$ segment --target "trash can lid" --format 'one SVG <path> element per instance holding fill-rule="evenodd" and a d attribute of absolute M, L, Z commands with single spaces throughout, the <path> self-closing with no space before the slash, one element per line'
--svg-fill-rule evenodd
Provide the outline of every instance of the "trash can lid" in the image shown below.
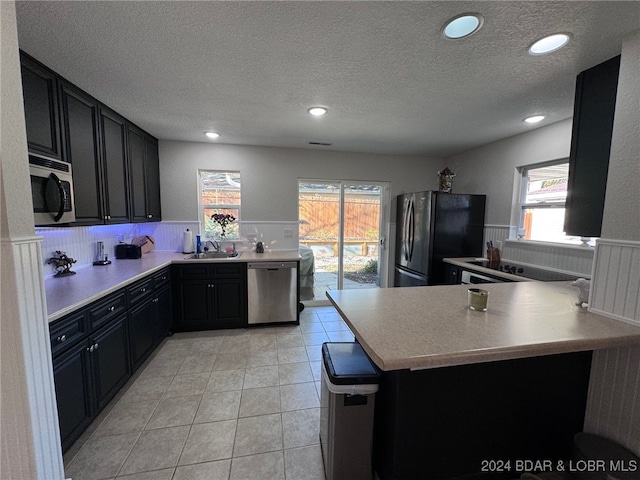
<path fill-rule="evenodd" d="M 366 354 L 359 343 L 355 342 L 327 342 L 322 345 L 322 353 L 324 365 L 330 381 L 337 385 L 360 384 L 378 384 L 379 380 L 380 374 L 377 368 Z"/>

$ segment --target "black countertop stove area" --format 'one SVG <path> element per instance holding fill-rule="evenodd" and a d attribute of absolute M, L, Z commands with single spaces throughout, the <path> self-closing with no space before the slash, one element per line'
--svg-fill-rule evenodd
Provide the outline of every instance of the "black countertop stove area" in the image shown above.
<path fill-rule="evenodd" d="M 539 281 L 572 281 L 582 277 L 579 276 L 552 271 L 541 268 L 532 267 L 527 265 L 523 265 L 512 262 L 490 262 L 488 259 L 483 261 L 470 261 L 466 263 L 480 266 L 501 272 L 528 278 Z"/>

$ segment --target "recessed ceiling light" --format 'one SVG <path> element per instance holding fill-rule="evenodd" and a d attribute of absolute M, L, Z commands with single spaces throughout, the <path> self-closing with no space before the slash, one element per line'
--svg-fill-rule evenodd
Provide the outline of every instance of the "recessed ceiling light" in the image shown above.
<path fill-rule="evenodd" d="M 325 115 L 328 111 L 328 109 L 323 107 L 313 107 L 308 109 L 308 113 L 314 116 L 320 116 Z"/>
<path fill-rule="evenodd" d="M 550 35 L 540 39 L 533 43 L 529 48 L 529 54 L 534 55 L 544 55 L 555 51 L 565 46 L 569 41 L 572 35 L 565 33 L 558 33 L 556 34 Z"/>
<path fill-rule="evenodd" d="M 442 30 L 442 34 L 449 39 L 458 39 L 467 37 L 478 31 L 483 26 L 483 17 L 477 13 L 464 13 L 453 18 L 446 22 Z"/>
<path fill-rule="evenodd" d="M 527 123 L 532 124 L 538 123 L 546 118 L 546 116 L 542 115 L 536 115 L 525 118 L 523 121 Z"/>
<path fill-rule="evenodd" d="M 221 135 L 215 132 L 205 132 L 205 134 L 208 138 L 215 139 L 219 137 Z"/>

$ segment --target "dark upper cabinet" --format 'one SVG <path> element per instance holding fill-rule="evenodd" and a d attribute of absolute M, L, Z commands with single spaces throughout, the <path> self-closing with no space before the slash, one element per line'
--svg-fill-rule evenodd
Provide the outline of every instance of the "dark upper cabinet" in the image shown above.
<path fill-rule="evenodd" d="M 160 205 L 159 172 L 158 141 L 133 125 L 128 124 L 128 149 L 131 184 L 132 222 L 138 222 L 161 221 Z"/>
<path fill-rule="evenodd" d="M 61 160 L 61 148 L 58 99 L 57 94 L 57 78 L 56 74 L 29 56 L 21 52 L 20 55 L 25 117 L 28 148 L 30 152 L 44 155 Z"/>
<path fill-rule="evenodd" d="M 60 88 L 61 120 L 64 140 L 63 147 L 63 156 L 71 164 L 74 177 L 74 197 L 75 201 L 76 225 L 91 225 L 103 223 L 104 217 L 102 200 L 103 196 L 102 187 L 99 135 L 99 105 L 98 101 L 81 90 L 67 82 L 61 80 Z"/>
<path fill-rule="evenodd" d="M 576 86 L 572 135 L 565 219 L 565 234 L 586 237 L 599 237 L 601 233 L 602 218 L 604 205 L 617 90 L 620 56 L 618 56 L 583 72 L 578 76 Z"/>
<path fill-rule="evenodd" d="M 159 157 L 158 140 L 145 133 L 145 187 L 147 207 L 146 211 L 147 217 L 147 221 L 161 221 L 161 216 L 160 176 L 159 161 Z"/>
<path fill-rule="evenodd" d="M 129 203 L 128 172 L 126 133 L 126 122 L 124 118 L 102 105 L 99 112 L 101 131 L 101 138 L 103 189 L 105 196 L 103 201 L 104 209 L 104 223 L 129 223 Z"/>
<path fill-rule="evenodd" d="M 161 221 L 158 140 L 140 129 L 84 91 L 75 86 L 22 51 L 20 52 L 27 138 L 30 152 L 66 161 L 72 164 L 76 221 L 71 225 L 90 225 Z"/>

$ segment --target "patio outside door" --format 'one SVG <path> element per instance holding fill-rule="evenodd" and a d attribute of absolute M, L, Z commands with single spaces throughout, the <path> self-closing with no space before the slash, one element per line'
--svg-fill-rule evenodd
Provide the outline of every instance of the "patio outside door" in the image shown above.
<path fill-rule="evenodd" d="M 383 265 L 385 243 L 385 239 L 381 232 L 385 218 L 383 205 L 387 205 L 387 184 L 370 182 L 299 180 L 299 241 L 304 264 L 305 256 L 313 255 L 314 268 L 313 279 L 313 289 L 306 288 L 309 279 L 304 277 L 304 266 L 301 264 L 301 300 L 326 300 L 325 290 L 343 289 L 379 288 L 381 284 L 381 272 L 387 272 Z"/>

